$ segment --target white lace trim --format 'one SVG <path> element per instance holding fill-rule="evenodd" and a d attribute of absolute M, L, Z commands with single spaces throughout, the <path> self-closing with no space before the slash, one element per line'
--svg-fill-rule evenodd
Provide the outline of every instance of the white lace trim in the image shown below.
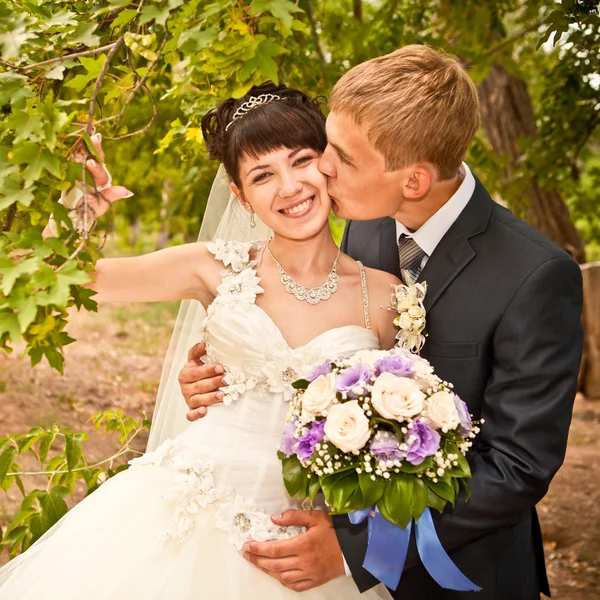
<path fill-rule="evenodd" d="M 269 514 L 258 509 L 252 500 L 247 500 L 236 494 L 231 485 L 219 490 L 214 483 L 213 472 L 215 468 L 215 462 L 199 458 L 178 439 L 174 440 L 168 439 L 155 450 L 128 462 L 133 468 L 146 465 L 161 466 L 177 472 L 175 487 L 168 493 L 162 496 L 165 501 L 173 506 L 174 516 L 172 526 L 159 534 L 158 538 L 161 543 L 174 542 L 181 543 L 187 540 L 196 523 L 196 516 L 200 510 L 212 505 L 217 507 L 215 527 L 229 533 L 229 540 L 239 551 L 246 541 L 263 541 L 287 539 L 303 533 L 306 529 L 299 527 L 279 527 L 272 522 Z"/>

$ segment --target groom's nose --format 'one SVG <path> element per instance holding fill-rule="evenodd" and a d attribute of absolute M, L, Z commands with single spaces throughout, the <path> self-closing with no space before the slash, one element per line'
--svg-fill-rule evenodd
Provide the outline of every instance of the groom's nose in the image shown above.
<path fill-rule="evenodd" d="M 336 173 L 335 164 L 333 158 L 335 150 L 328 144 L 324 151 L 319 160 L 318 167 L 321 173 L 322 173 L 328 177 L 335 177 Z"/>

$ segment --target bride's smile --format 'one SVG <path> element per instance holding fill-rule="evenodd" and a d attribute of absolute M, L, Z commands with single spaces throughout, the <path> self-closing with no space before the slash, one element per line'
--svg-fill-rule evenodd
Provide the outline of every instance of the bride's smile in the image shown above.
<path fill-rule="evenodd" d="M 327 182 L 325 177 L 318 169 L 319 153 L 311 148 L 283 148 L 255 156 L 245 153 L 239 160 L 240 188 L 233 182 L 231 188 L 247 210 L 255 212 L 258 218 L 277 233 L 288 238 L 298 240 L 310 238 L 322 231 L 326 226 L 331 207 L 331 201 L 327 192 Z"/>

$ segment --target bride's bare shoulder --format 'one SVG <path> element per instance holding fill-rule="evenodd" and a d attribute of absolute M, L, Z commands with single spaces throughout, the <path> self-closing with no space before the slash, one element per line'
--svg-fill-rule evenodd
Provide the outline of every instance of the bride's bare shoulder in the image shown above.
<path fill-rule="evenodd" d="M 384 271 L 365 267 L 367 282 L 367 286 L 369 297 L 369 307 L 370 315 L 373 327 L 378 335 L 382 349 L 388 349 L 392 347 L 395 341 L 395 337 L 397 330 L 393 323 L 396 315 L 391 309 L 391 303 L 393 286 L 400 284 L 401 282 L 397 277 Z"/>

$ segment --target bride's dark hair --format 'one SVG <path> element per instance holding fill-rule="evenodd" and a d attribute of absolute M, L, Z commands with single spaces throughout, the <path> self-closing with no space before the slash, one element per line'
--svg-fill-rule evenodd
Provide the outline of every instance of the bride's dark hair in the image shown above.
<path fill-rule="evenodd" d="M 314 99 L 299 90 L 282 85 L 277 86 L 270 81 L 254 87 L 241 99 L 229 98 L 207 113 L 202 120 L 202 130 L 210 158 L 218 160 L 223 163 L 230 178 L 240 187 L 238 162 L 244 153 L 253 157 L 283 148 L 310 148 L 320 153 L 324 151 L 327 144 L 325 129 L 325 118 L 320 109 L 321 102 L 319 98 Z M 253 97 L 266 94 L 279 95 L 279 99 L 251 110 L 241 118 L 236 119 L 230 127 L 226 130 L 238 108 Z"/>

